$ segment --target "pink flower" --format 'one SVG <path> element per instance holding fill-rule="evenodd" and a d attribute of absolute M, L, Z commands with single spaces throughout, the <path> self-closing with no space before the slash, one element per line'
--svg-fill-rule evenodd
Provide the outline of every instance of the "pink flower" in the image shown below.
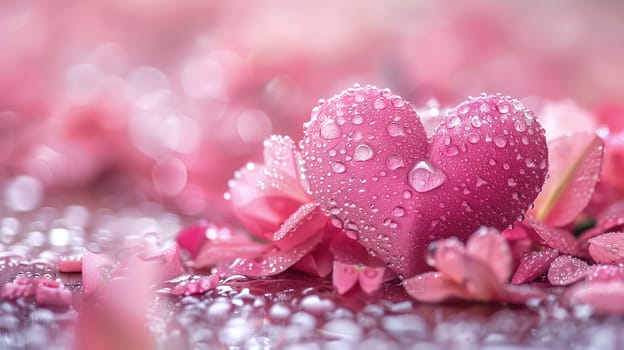
<path fill-rule="evenodd" d="M 243 274 L 251 276 L 271 276 L 282 272 L 291 267 L 321 276 L 327 276 L 331 269 L 331 257 L 316 248 L 332 235 L 336 230 L 307 193 L 307 185 L 300 170 L 301 158 L 295 147 L 294 143 L 289 137 L 273 136 L 264 142 L 264 164 L 250 163 L 236 173 L 234 179 L 229 182 L 230 189 L 229 196 L 235 214 L 255 238 L 241 232 L 220 228 L 212 225 L 187 229 L 179 235 L 178 242 L 193 254 L 193 265 L 197 268 L 216 266 L 225 274 Z"/>
<path fill-rule="evenodd" d="M 586 275 L 586 281 L 576 285 L 567 291 L 566 296 L 569 302 L 573 305 L 587 305 L 591 307 L 594 312 L 602 314 L 616 314 L 620 315 L 624 314 L 624 267 L 611 265 L 594 265 L 587 270 Z"/>
<path fill-rule="evenodd" d="M 530 298 L 541 298 L 544 294 L 539 290 L 532 288 L 507 285 L 511 272 L 511 255 L 509 247 L 505 240 L 496 230 L 488 228 L 481 228 L 470 237 L 465 246 L 458 240 L 454 238 L 435 242 L 430 246 L 431 254 L 428 258 L 428 263 L 439 271 L 425 273 L 406 280 L 402 283 L 406 290 L 413 298 L 425 302 L 437 302 L 448 299 L 456 299 L 480 301 L 498 301 L 514 303 L 523 303 Z"/>

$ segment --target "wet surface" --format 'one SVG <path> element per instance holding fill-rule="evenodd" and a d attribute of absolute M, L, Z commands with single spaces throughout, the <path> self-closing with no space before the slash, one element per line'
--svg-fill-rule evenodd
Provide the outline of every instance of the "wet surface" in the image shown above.
<path fill-rule="evenodd" d="M 420 304 L 411 300 L 398 285 L 389 284 L 371 297 L 357 290 L 340 297 L 333 291 L 330 280 L 323 280 L 292 273 L 285 273 L 276 277 L 264 279 L 251 279 L 241 276 L 232 276 L 223 281 L 214 289 L 200 295 L 172 296 L 167 292 L 177 281 L 157 285 L 153 287 L 155 295 L 146 312 L 145 322 L 158 349 L 351 349 L 602 349 L 620 349 L 624 347 L 624 318 L 591 315 L 591 310 L 581 307 L 571 309 L 560 305 L 555 297 L 523 307 L 512 307 L 507 305 L 469 303 L 434 305 Z M 80 300 L 80 274 L 59 273 L 56 264 L 60 255 L 79 253 L 84 246 L 96 252 L 114 249 L 151 232 L 158 232 L 162 240 L 171 239 L 191 218 L 183 218 L 164 209 L 160 205 L 147 203 L 138 206 L 113 209 L 89 205 L 47 206 L 28 213 L 20 213 L 4 210 L 0 235 L 0 282 L 5 283 L 20 277 L 59 279 L 73 292 L 76 301 Z M 0 300 L 0 349 L 66 349 L 72 346 L 78 314 L 75 307 L 41 307 L 30 297 Z"/>

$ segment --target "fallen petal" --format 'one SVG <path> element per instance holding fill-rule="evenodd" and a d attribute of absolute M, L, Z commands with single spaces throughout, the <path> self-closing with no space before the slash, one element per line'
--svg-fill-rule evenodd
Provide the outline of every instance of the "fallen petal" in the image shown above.
<path fill-rule="evenodd" d="M 535 202 L 535 208 L 532 213 L 536 219 L 547 225 L 556 226 L 563 226 L 571 222 L 588 204 L 599 178 L 604 150 L 604 145 L 601 139 L 593 132 L 577 132 L 556 138 L 548 143 L 549 157 L 549 176 Z"/>
<path fill-rule="evenodd" d="M 510 277 L 511 271 L 511 254 L 509 246 L 497 229 L 483 227 L 473 234 L 469 239 L 466 245 L 466 249 L 469 254 L 480 259 L 485 263 L 488 264 L 495 274 L 500 283 L 506 283 Z"/>
<path fill-rule="evenodd" d="M 524 221 L 529 223 L 541 239 L 540 243 L 554 249 L 556 249 L 563 254 L 572 255 L 574 256 L 579 255 L 579 244 L 575 237 L 568 230 L 552 227 L 538 221 L 528 218 Z"/>
<path fill-rule="evenodd" d="M 404 280 L 403 285 L 408 294 L 415 299 L 422 302 L 428 302 L 433 303 L 442 301 L 447 299 L 454 298 L 468 300 L 472 300 L 472 295 L 459 285 L 450 280 L 446 279 L 443 274 L 436 272 L 428 272 L 423 274 Z"/>
<path fill-rule="evenodd" d="M 82 290 L 83 294 L 88 294 L 94 292 L 98 287 L 111 278 L 111 272 L 113 268 L 113 262 L 111 258 L 105 255 L 93 253 L 85 249 L 83 250 L 82 267 Z"/>
<path fill-rule="evenodd" d="M 615 264 L 624 263 L 624 232 L 611 232 L 593 238 L 588 241 L 589 245 L 588 249 L 591 256 L 596 262 L 603 264 Z"/>
<path fill-rule="evenodd" d="M 512 278 L 511 283 L 514 284 L 519 284 L 529 282 L 534 280 L 541 275 L 548 271 L 551 263 L 556 259 L 559 254 L 559 251 L 555 249 L 545 248 L 544 250 L 538 251 L 533 251 L 526 254 L 522 257 L 518 266 Z"/>
<path fill-rule="evenodd" d="M 602 282 L 619 281 L 624 281 L 624 266 L 612 265 L 593 265 L 589 267 L 587 274 L 587 281 L 589 282 L 598 281 Z"/>
<path fill-rule="evenodd" d="M 350 264 L 343 263 L 339 261 L 334 261 L 333 266 L 333 271 L 332 282 L 334 287 L 339 294 L 343 294 L 353 288 L 358 281 L 359 270 L 354 266 Z"/>
<path fill-rule="evenodd" d="M 298 208 L 293 214 L 289 216 L 274 234 L 272 240 L 273 244 L 277 246 L 282 250 L 289 249 L 302 243 L 314 235 L 318 235 L 328 223 L 328 217 L 324 214 L 316 203 L 307 203 Z"/>
<path fill-rule="evenodd" d="M 583 243 L 594 237 L 598 236 L 606 232 L 618 231 L 624 227 L 624 201 L 620 201 L 612 204 L 603 211 L 597 218 L 595 227 L 587 231 L 580 237 L 579 241 Z"/>
<path fill-rule="evenodd" d="M 603 314 L 615 314 L 619 315 L 624 314 L 624 282 L 620 281 L 613 281 L 611 282 L 590 282 L 575 286 L 570 292 L 569 297 L 571 304 L 585 304 L 590 306 L 597 312 Z"/>
<path fill-rule="evenodd" d="M 548 273 L 548 280 L 553 285 L 568 285 L 583 279 L 586 276 L 589 266 L 586 262 L 577 258 L 566 255 L 563 255 L 556 258 L 551 264 Z"/>

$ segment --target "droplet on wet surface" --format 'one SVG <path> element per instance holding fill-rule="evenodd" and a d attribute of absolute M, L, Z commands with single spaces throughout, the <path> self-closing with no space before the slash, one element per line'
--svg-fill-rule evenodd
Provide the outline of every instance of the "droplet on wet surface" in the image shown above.
<path fill-rule="evenodd" d="M 334 172 L 339 174 L 345 172 L 346 168 L 344 164 L 340 162 L 336 162 L 332 165 L 332 169 Z"/>
<path fill-rule="evenodd" d="M 328 139 L 335 139 L 339 137 L 340 137 L 341 133 L 340 127 L 336 124 L 336 122 L 330 119 L 325 122 L 321 125 L 320 133 L 323 138 Z"/>
<path fill-rule="evenodd" d="M 446 176 L 443 171 L 435 168 L 427 161 L 419 161 L 412 169 L 408 175 L 408 180 L 411 187 L 416 191 L 421 193 L 430 191 L 441 186 L 446 180 Z"/>
<path fill-rule="evenodd" d="M 359 144 L 355 149 L 354 155 L 353 157 L 355 161 L 366 161 L 372 158 L 373 156 L 373 149 L 367 144 Z"/>
<path fill-rule="evenodd" d="M 389 123 L 387 127 L 388 134 L 393 137 L 404 135 L 404 131 L 402 127 L 399 124 L 395 123 Z"/>
<path fill-rule="evenodd" d="M 395 170 L 405 165 L 403 159 L 400 155 L 396 154 L 392 154 L 388 156 L 387 161 L 387 167 L 391 170 Z"/>

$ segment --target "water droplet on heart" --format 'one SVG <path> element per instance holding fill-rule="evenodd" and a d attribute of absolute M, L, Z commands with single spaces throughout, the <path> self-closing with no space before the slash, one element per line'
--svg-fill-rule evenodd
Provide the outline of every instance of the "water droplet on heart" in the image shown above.
<path fill-rule="evenodd" d="M 497 147 L 502 148 L 506 146 L 507 142 L 507 140 L 502 136 L 498 136 L 493 139 L 494 143 Z"/>
<path fill-rule="evenodd" d="M 350 239 L 357 240 L 358 238 L 358 232 L 353 230 L 347 229 L 345 232 L 346 236 L 350 238 Z"/>
<path fill-rule="evenodd" d="M 540 162 L 539 167 L 539 169 L 542 170 L 546 168 L 547 163 L 545 159 L 544 159 Z"/>
<path fill-rule="evenodd" d="M 477 174 L 476 179 L 476 186 L 479 187 L 487 183 L 487 181 L 486 181 L 479 176 Z"/>
<path fill-rule="evenodd" d="M 373 105 L 375 109 L 380 110 L 384 109 L 386 106 L 386 102 L 382 99 L 381 98 L 374 101 Z"/>
<path fill-rule="evenodd" d="M 529 168 L 533 168 L 537 165 L 536 164 L 535 160 L 529 158 L 525 158 L 525 165 Z"/>
<path fill-rule="evenodd" d="M 499 102 L 496 106 L 497 110 L 501 113 L 505 114 L 509 112 L 509 105 L 505 102 Z"/>
<path fill-rule="evenodd" d="M 341 134 L 341 132 L 340 128 L 334 121 L 330 119 L 323 123 L 321 127 L 320 133 L 323 138 L 328 139 L 334 139 L 338 138 Z"/>
<path fill-rule="evenodd" d="M 480 140 L 480 136 L 479 135 L 474 133 L 469 133 L 467 137 L 468 142 L 475 144 Z"/>
<path fill-rule="evenodd" d="M 357 161 L 366 161 L 372 158 L 373 156 L 373 151 L 371 147 L 369 145 L 365 144 L 359 144 L 355 149 L 354 156 L 354 160 Z"/>
<path fill-rule="evenodd" d="M 519 110 L 523 110 L 524 108 L 523 104 L 519 101 L 514 99 L 512 102 L 514 109 Z"/>
<path fill-rule="evenodd" d="M 517 181 L 513 178 L 508 178 L 508 186 L 511 187 L 515 187 L 517 185 Z"/>
<path fill-rule="evenodd" d="M 392 99 L 392 103 L 394 107 L 400 108 L 404 106 L 405 105 L 405 101 L 400 97 L 397 96 Z"/>
<path fill-rule="evenodd" d="M 452 145 L 446 148 L 446 155 L 450 156 L 454 156 L 458 154 L 459 153 L 459 149 L 454 145 Z"/>
<path fill-rule="evenodd" d="M 330 220 L 331 224 L 335 227 L 341 229 L 343 228 L 343 221 L 339 218 L 337 216 L 333 215 Z"/>
<path fill-rule="evenodd" d="M 490 107 L 486 104 L 484 103 L 485 104 L 481 104 L 480 109 L 480 110 L 482 113 L 486 113 L 490 111 Z"/>
<path fill-rule="evenodd" d="M 391 170 L 395 170 L 400 167 L 404 166 L 404 162 L 401 156 L 397 154 L 392 154 L 388 156 L 387 161 L 387 167 Z"/>
<path fill-rule="evenodd" d="M 520 118 L 514 121 L 514 129 L 519 132 L 522 132 L 526 130 L 526 119 L 524 118 Z"/>
<path fill-rule="evenodd" d="M 404 199 L 408 199 L 411 198 L 412 194 L 411 191 L 407 190 L 406 189 L 403 193 L 403 197 Z"/>
<path fill-rule="evenodd" d="M 467 114 L 470 110 L 470 106 L 468 104 L 464 104 L 458 108 L 458 113 L 463 115 Z"/>
<path fill-rule="evenodd" d="M 404 216 L 405 212 L 405 210 L 403 207 L 399 206 L 393 208 L 392 213 L 395 217 L 400 217 Z"/>
<path fill-rule="evenodd" d="M 442 185 L 446 180 L 446 175 L 441 170 L 434 168 L 428 161 L 419 161 L 408 174 L 408 181 L 412 188 L 418 192 L 428 192 Z"/>
<path fill-rule="evenodd" d="M 363 119 L 362 115 L 355 115 L 352 120 L 352 123 L 356 125 L 359 125 L 363 123 L 364 121 L 364 117 Z"/>
<path fill-rule="evenodd" d="M 450 121 L 448 125 L 449 128 L 453 128 L 459 126 L 461 122 L 461 119 L 458 117 L 453 117 Z"/>
<path fill-rule="evenodd" d="M 388 134 L 393 137 L 404 135 L 404 131 L 402 127 L 399 124 L 395 123 L 389 123 L 387 127 Z"/>
<path fill-rule="evenodd" d="M 344 172 L 346 168 L 344 164 L 340 162 L 335 162 L 332 166 L 332 170 L 336 173 L 344 173 Z"/>
<path fill-rule="evenodd" d="M 476 116 L 471 119 L 471 125 L 475 128 L 480 128 L 482 125 L 482 123 L 478 116 L 477 118 Z"/>

